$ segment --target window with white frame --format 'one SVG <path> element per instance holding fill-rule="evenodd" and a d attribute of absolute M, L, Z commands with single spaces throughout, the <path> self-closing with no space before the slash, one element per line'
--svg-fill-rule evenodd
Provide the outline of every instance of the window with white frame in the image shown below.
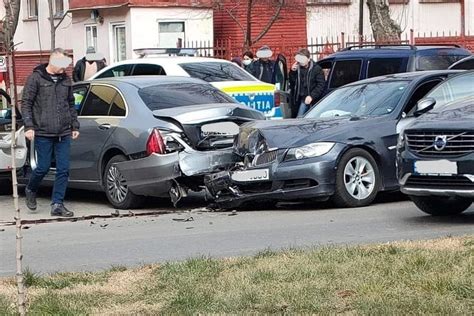
<path fill-rule="evenodd" d="M 126 59 L 127 55 L 126 34 L 126 28 L 125 24 L 119 23 L 121 24 L 116 24 L 112 25 L 113 47 L 113 62 L 118 62 Z"/>
<path fill-rule="evenodd" d="M 94 47 L 96 50 L 97 52 L 97 26 L 95 25 L 87 25 L 86 28 L 86 47 Z"/>
<path fill-rule="evenodd" d="M 185 38 L 185 22 L 159 22 L 159 47 L 166 48 L 171 48 L 178 47 L 178 43 L 184 44 Z"/>
<path fill-rule="evenodd" d="M 38 16 L 38 4 L 37 0 L 27 0 L 27 6 L 28 18 L 37 18 Z"/>

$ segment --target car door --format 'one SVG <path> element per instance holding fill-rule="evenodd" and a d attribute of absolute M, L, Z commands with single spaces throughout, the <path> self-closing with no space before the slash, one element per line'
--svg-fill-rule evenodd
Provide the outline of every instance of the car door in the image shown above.
<path fill-rule="evenodd" d="M 80 137 L 72 142 L 71 150 L 70 181 L 73 187 L 78 187 L 100 185 L 99 181 L 100 177 L 100 172 L 98 168 L 103 148 L 108 139 L 112 134 L 122 118 L 125 116 L 125 105 L 117 89 L 113 86 L 101 83 L 99 84 L 91 84 L 83 103 L 79 114 L 80 130 Z M 78 93 L 78 86 L 74 92 Z"/>
<path fill-rule="evenodd" d="M 0 172 L 9 171 L 12 165 L 13 154 L 11 149 L 12 141 L 12 119 L 11 98 L 3 89 L 0 89 L 1 102 L 0 105 Z M 24 128 L 18 123 L 15 135 L 16 143 L 15 160 L 15 164 L 17 168 L 23 167 L 26 161 L 27 153 L 27 146 L 24 134 Z M 17 120 L 20 120 L 20 114 L 17 112 Z"/>

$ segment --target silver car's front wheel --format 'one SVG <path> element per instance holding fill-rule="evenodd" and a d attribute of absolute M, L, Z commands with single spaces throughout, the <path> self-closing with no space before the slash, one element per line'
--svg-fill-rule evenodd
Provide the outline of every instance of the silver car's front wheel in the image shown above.
<path fill-rule="evenodd" d="M 363 157 L 358 156 L 351 159 L 346 165 L 344 171 L 344 182 L 347 192 L 354 198 L 359 200 L 363 200 L 370 196 L 373 191 L 375 187 L 375 174 L 374 169 L 370 162 Z"/>
<path fill-rule="evenodd" d="M 132 192 L 130 190 L 125 179 L 115 164 L 122 162 L 127 161 L 126 157 L 122 155 L 116 155 L 108 161 L 104 170 L 104 177 L 103 184 L 106 195 L 109 201 L 115 208 L 120 209 L 138 208 L 144 201 L 144 197 L 136 195 Z"/>

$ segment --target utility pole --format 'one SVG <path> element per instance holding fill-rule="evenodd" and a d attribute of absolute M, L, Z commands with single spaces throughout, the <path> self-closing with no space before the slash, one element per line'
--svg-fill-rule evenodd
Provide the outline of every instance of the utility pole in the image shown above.
<path fill-rule="evenodd" d="M 16 148 L 17 144 L 16 133 L 17 126 L 16 117 L 16 105 L 17 103 L 14 83 L 13 58 L 13 52 L 14 48 L 13 41 L 13 34 L 12 30 L 13 24 L 13 19 L 12 15 L 13 11 L 10 1 L 3 1 L 6 9 L 6 23 L 4 23 L 5 29 L 4 28 L 5 36 L 4 40 L 7 56 L 11 101 L 12 117 L 12 135 L 11 139 L 12 167 L 11 165 L 13 192 L 13 199 L 15 211 L 16 233 L 16 269 L 17 295 L 18 311 L 21 316 L 26 315 L 26 294 L 22 264 L 23 255 L 22 250 L 22 227 L 21 214 L 19 206 L 18 186 L 16 162 Z"/>

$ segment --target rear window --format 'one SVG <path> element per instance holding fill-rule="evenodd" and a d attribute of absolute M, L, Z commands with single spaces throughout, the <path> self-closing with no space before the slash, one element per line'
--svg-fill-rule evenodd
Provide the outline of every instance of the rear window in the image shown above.
<path fill-rule="evenodd" d="M 251 76 L 244 70 L 238 66 L 234 64 L 230 63 L 216 62 L 206 62 L 204 63 L 184 63 L 179 65 L 192 77 L 200 79 L 209 82 L 236 81 L 255 81 L 255 79 Z"/>
<path fill-rule="evenodd" d="M 417 70 L 421 71 L 428 70 L 442 70 L 447 69 L 454 63 L 466 57 L 465 55 L 434 55 L 432 56 L 419 56 L 417 62 Z"/>
<path fill-rule="evenodd" d="M 143 101 L 150 110 L 157 110 L 184 106 L 205 104 L 226 103 L 237 103 L 234 99 L 210 85 L 195 83 L 174 83 L 172 84 L 167 84 L 151 86 L 139 89 L 138 93 Z"/>
<path fill-rule="evenodd" d="M 403 58 L 375 58 L 370 60 L 369 59 L 367 77 L 368 78 L 380 76 L 391 74 L 399 73 L 404 71 L 406 67 L 403 67 L 403 65 L 406 65 L 407 59 Z"/>

